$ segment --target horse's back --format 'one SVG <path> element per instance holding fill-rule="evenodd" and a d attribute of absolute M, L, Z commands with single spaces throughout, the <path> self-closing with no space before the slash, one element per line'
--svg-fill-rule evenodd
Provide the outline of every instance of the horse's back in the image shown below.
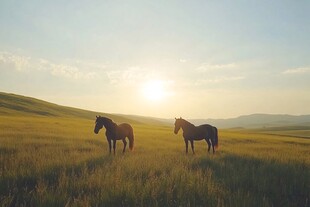
<path fill-rule="evenodd" d="M 129 130 L 132 130 L 132 126 L 130 124 L 126 123 L 122 123 L 122 124 L 117 125 L 121 128 Z"/>
<path fill-rule="evenodd" d="M 186 137 L 190 139 L 197 140 L 201 140 L 207 138 L 209 136 L 210 136 L 211 131 L 210 130 L 212 126 L 207 124 L 202 125 L 198 126 L 191 128 L 191 130 L 187 130 L 186 132 L 183 132 L 183 135 Z"/>
<path fill-rule="evenodd" d="M 217 132 L 217 128 L 212 126 L 213 125 L 206 124 L 202 124 L 204 125 L 197 126 L 203 128 L 207 133 L 209 138 L 211 135 L 211 137 L 215 136 Z"/>
<path fill-rule="evenodd" d="M 204 124 L 197 127 L 211 128 L 214 126 L 208 124 Z"/>
<path fill-rule="evenodd" d="M 133 134 L 133 129 L 131 125 L 127 123 L 121 123 L 123 124 L 119 124 L 117 128 L 118 128 L 118 132 L 124 136 L 128 136 L 132 134 Z"/>

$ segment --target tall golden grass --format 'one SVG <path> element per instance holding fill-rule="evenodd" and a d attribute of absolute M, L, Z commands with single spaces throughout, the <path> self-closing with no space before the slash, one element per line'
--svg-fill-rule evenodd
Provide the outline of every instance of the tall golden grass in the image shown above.
<path fill-rule="evenodd" d="M 117 152 L 115 156 L 109 155 L 104 130 L 97 135 L 93 133 L 94 121 L 76 118 L 0 116 L 0 198 L 1 206 L 297 206 L 309 206 L 310 188 L 310 139 L 306 139 L 273 135 L 267 135 L 249 131 L 219 130 L 219 141 L 220 147 L 215 155 L 207 153 L 207 144 L 203 141 L 195 142 L 196 155 L 189 154 L 185 155 L 184 143 L 181 135 L 174 135 L 172 127 L 137 124 L 133 125 L 135 136 L 135 151 L 122 154 L 122 147 L 117 147 Z"/>

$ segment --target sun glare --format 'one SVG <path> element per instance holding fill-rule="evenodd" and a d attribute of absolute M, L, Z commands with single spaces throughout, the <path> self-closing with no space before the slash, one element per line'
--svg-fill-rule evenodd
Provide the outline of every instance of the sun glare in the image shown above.
<path fill-rule="evenodd" d="M 163 99 L 165 95 L 165 90 L 163 82 L 159 80 L 152 80 L 148 82 L 143 86 L 143 91 L 144 95 L 148 100 L 153 101 L 159 101 Z"/>

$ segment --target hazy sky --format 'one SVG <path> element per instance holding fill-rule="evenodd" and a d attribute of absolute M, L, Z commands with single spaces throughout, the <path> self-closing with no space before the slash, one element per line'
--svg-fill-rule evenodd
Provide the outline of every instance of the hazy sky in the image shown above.
<path fill-rule="evenodd" d="M 306 0 L 272 0 L 237 0 L 233 1 L 193 0 L 120 1 L 114 0 L 105 1 L 67 0 L 69 1 L 0 0 L 0 91 L 20 94 L 35 97 L 59 104 L 110 113 L 134 114 L 170 118 L 181 116 L 185 118 L 225 118 L 254 113 L 306 114 L 310 114 L 310 1 Z"/>

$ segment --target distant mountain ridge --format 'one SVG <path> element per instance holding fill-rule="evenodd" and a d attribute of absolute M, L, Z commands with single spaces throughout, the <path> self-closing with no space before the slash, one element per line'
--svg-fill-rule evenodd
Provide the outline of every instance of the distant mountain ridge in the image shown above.
<path fill-rule="evenodd" d="M 310 126 L 310 115 L 302 115 L 296 116 L 298 115 L 276 114 L 253 114 L 249 115 L 246 115 L 235 118 L 225 119 L 191 119 L 190 121 L 195 124 L 198 125 L 205 123 L 208 123 L 212 125 L 216 126 L 220 128 L 236 128 L 240 127 L 249 128 L 275 127 L 286 126 Z"/>

